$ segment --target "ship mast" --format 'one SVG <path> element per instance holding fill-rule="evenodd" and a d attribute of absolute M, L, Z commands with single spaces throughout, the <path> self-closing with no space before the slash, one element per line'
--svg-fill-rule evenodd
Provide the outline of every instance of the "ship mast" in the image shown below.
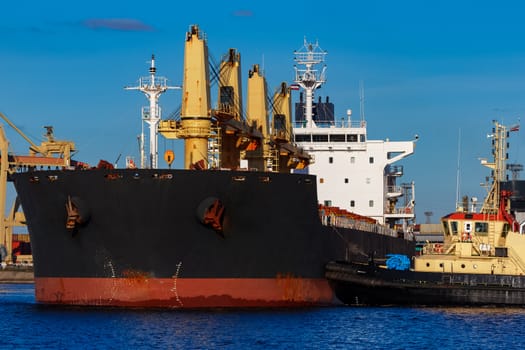
<path fill-rule="evenodd" d="M 305 90 L 305 113 L 306 127 L 311 127 L 315 126 L 313 119 L 313 105 L 314 91 L 322 85 L 326 81 L 325 78 L 326 64 L 320 72 L 315 66 L 324 62 L 324 58 L 327 53 L 320 48 L 317 42 L 314 44 L 307 42 L 305 37 L 303 47 L 299 50 L 294 52 L 295 57 L 294 61 L 303 68 L 299 68 L 294 65 L 295 73 L 295 83 L 297 84 Z"/>
<path fill-rule="evenodd" d="M 507 148 L 507 128 L 496 121 L 494 121 L 495 126 L 493 129 L 493 133 L 487 136 L 492 139 L 493 153 L 494 160 L 490 163 L 485 159 L 481 159 L 481 164 L 491 169 L 492 169 L 492 179 L 493 181 L 488 195 L 485 199 L 481 212 L 489 214 L 497 213 L 500 205 L 500 183 L 506 180 L 506 170 Z"/>
<path fill-rule="evenodd" d="M 141 168 L 149 167 L 155 170 L 158 166 L 158 124 L 161 118 L 161 110 L 158 104 L 158 102 L 160 95 L 170 89 L 180 89 L 180 86 L 167 86 L 167 78 L 161 77 L 156 77 L 155 57 L 152 54 L 151 63 L 149 70 L 150 76 L 139 78 L 139 86 L 125 87 L 126 90 L 139 90 L 145 94 L 149 101 L 149 107 L 142 107 L 142 120 L 149 125 L 149 162 L 148 166 L 145 165 L 144 136 L 143 130 L 140 140 L 141 160 Z"/>

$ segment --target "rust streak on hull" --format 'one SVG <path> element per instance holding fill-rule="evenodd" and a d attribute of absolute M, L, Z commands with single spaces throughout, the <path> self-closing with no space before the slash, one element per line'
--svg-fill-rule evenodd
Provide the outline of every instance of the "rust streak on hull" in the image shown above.
<path fill-rule="evenodd" d="M 43 278 L 35 278 L 35 293 L 37 302 L 45 304 L 55 304 L 99 306 L 194 308 L 223 307 L 282 307 L 332 305 L 335 300 L 334 295 L 326 279 L 309 279 L 284 277 L 270 278 L 245 278 L 241 279 L 229 278 L 196 278 L 190 279 L 134 278 Z"/>

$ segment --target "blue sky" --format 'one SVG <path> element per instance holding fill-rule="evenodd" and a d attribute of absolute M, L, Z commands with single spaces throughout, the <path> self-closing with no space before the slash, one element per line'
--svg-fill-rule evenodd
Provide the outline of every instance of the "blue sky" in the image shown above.
<path fill-rule="evenodd" d="M 140 92 L 123 90 L 124 85 L 135 85 L 139 77 L 147 75 L 148 60 L 154 52 L 159 75 L 167 77 L 172 85 L 181 85 L 184 36 L 190 25 L 197 23 L 207 36 L 210 53 L 216 61 L 230 48 L 237 48 L 242 55 L 243 75 L 255 62 L 263 67 L 270 89 L 293 80 L 293 51 L 301 47 L 304 37 L 319 44 L 327 53 L 327 82 L 317 94 L 324 97 L 328 95 L 336 107 L 336 116 L 342 117 L 348 107 L 359 112 L 359 80 L 364 82 L 369 139 L 410 140 L 417 133 L 420 137 L 414 155 L 401 163 L 405 168 L 405 181 L 415 180 L 418 222 L 425 222 L 424 211 L 433 211 L 432 221 L 454 209 L 458 154 L 460 148 L 461 195 L 484 197 L 484 190 L 479 185 L 488 174 L 477 158 L 490 156 L 490 140 L 486 138 L 495 119 L 510 126 L 525 116 L 525 27 L 522 22 L 525 5 L 518 1 L 356 1 L 236 1 L 223 2 L 135 1 L 117 2 L 93 0 L 89 1 L 12 1 L 3 3 L 0 13 L 0 110 L 36 142 L 41 142 L 45 125 L 54 125 L 56 138 L 74 140 L 78 148 L 77 159 L 96 164 L 100 158 L 115 161 L 120 153 L 122 166 L 125 155 L 139 156 L 136 137 L 140 131 L 140 109 L 147 101 Z M 510 138 L 509 162 L 525 164 L 525 143 L 522 130 Z M 160 102 L 165 117 L 180 106 L 180 92 L 176 90 L 162 95 Z M 13 153 L 27 153 L 27 143 L 11 130 L 6 130 Z M 167 148 L 175 148 L 176 165 L 180 166 L 183 158 L 180 144 L 160 139 L 159 154 Z"/>

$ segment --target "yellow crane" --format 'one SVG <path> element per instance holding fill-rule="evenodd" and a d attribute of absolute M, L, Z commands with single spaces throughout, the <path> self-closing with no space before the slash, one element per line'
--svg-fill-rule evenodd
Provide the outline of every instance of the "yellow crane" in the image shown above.
<path fill-rule="evenodd" d="M 34 143 L 2 113 L 0 111 L 0 117 L 30 144 L 29 151 L 29 155 L 14 155 L 8 153 L 9 143 L 5 134 L 3 125 L 0 123 L 0 245 L 4 245 L 7 252 L 6 263 L 12 262 L 12 242 L 13 228 L 17 226 L 25 226 L 25 218 L 23 212 L 19 212 L 20 206 L 17 198 L 11 207 L 10 211 L 6 216 L 7 194 L 7 183 L 9 174 L 14 172 L 21 167 L 36 167 L 41 166 L 70 167 L 71 155 L 75 150 L 74 142 L 55 140 L 53 134 L 53 128 L 50 126 L 46 126 L 47 133 L 45 134 L 46 140 L 39 145 Z"/>

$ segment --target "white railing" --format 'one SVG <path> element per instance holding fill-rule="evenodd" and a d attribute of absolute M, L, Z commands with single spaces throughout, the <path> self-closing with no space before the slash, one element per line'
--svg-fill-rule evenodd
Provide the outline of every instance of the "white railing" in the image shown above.
<path fill-rule="evenodd" d="M 403 191 L 401 186 L 388 186 L 387 188 L 387 192 L 390 193 L 402 193 Z"/>
<path fill-rule="evenodd" d="M 153 84 L 153 86 L 167 87 L 167 78 L 163 77 L 154 77 Z M 152 82 L 151 77 L 143 77 L 139 79 L 139 85 L 142 87 L 152 86 Z"/>
<path fill-rule="evenodd" d="M 314 121 L 317 128 L 366 128 L 366 121 L 359 121 L 338 120 L 334 121 Z M 293 127 L 297 129 L 303 128 L 307 128 L 306 121 L 302 121 L 298 122 L 297 121 L 293 123 Z"/>
<path fill-rule="evenodd" d="M 393 209 L 395 210 L 386 210 L 385 212 L 386 214 L 405 215 L 413 215 L 414 213 L 414 209 L 409 207 L 397 207 Z"/>
<path fill-rule="evenodd" d="M 397 237 L 397 231 L 385 226 L 379 224 L 375 224 L 346 217 L 342 216 L 332 215 L 322 215 L 321 218 L 322 224 L 326 226 L 332 226 L 340 228 L 346 228 L 359 230 L 368 232 L 372 232 L 384 235 L 390 236 Z"/>

